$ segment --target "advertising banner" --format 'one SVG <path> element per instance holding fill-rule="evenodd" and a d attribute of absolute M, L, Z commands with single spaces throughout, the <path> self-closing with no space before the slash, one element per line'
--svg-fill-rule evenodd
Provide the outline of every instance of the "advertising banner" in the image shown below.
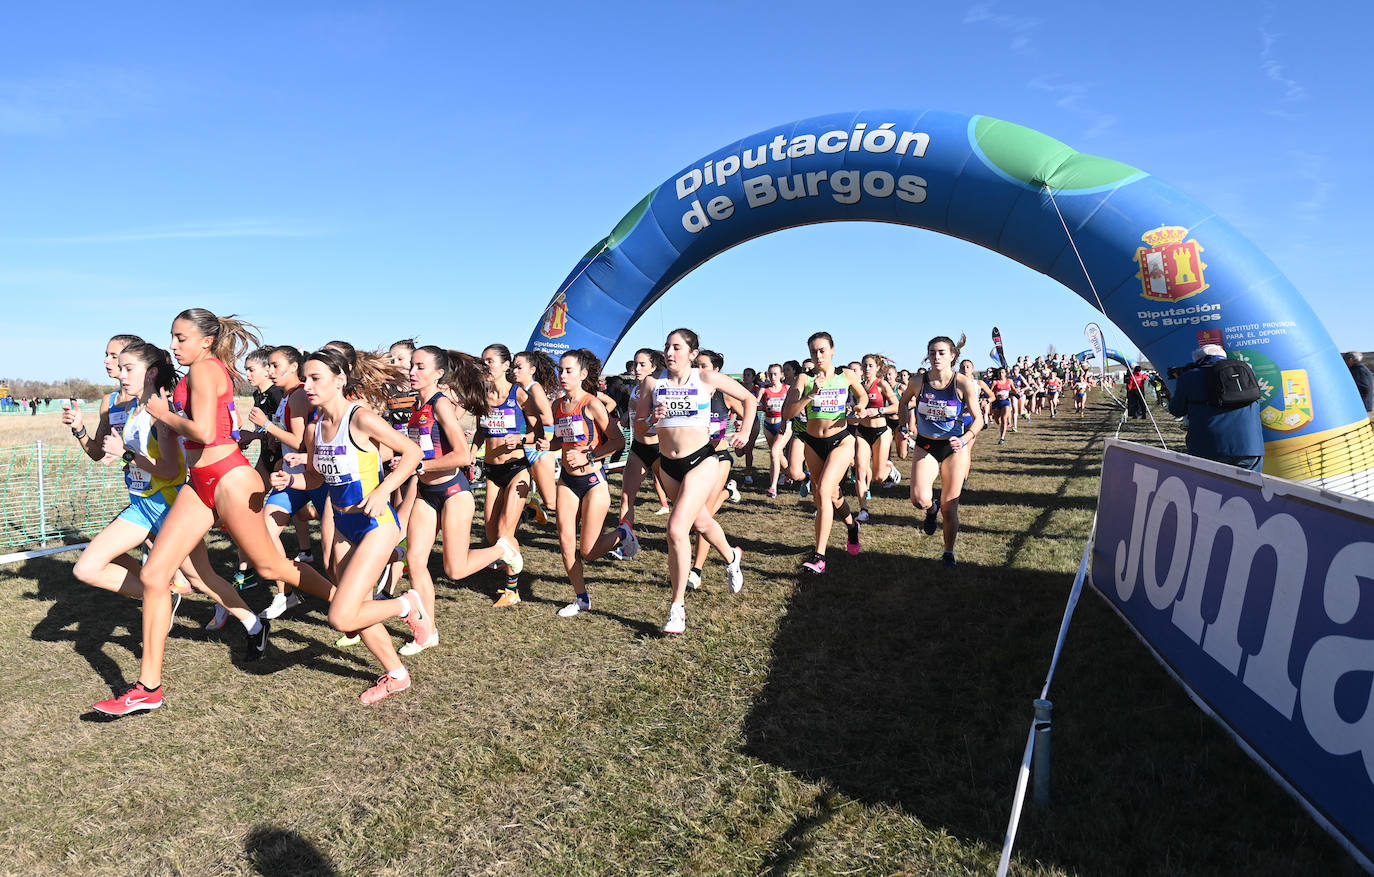
<path fill-rule="evenodd" d="M 1195 700 L 1368 869 L 1374 859 L 1374 569 L 1374 503 L 1183 455 L 1114 439 L 1106 442 L 1090 581 Z"/>
<path fill-rule="evenodd" d="M 880 109 L 827 115 L 786 123 L 740 139 L 682 168 L 648 194 L 575 264 L 536 321 L 528 346 L 556 356 L 572 347 L 586 347 L 604 360 L 649 307 L 682 277 L 717 254 L 748 240 L 787 228 L 832 221 L 872 221 L 907 225 L 959 237 L 1015 259 L 1067 286 L 1105 314 L 1160 371 L 1188 363 L 1201 343 L 1221 343 L 1232 357 L 1249 361 L 1263 386 L 1267 471 L 1293 478 L 1332 476 L 1369 468 L 1363 455 L 1307 452 L 1315 445 L 1336 441 L 1369 444 L 1364 408 L 1335 346 L 1311 309 L 1272 262 L 1214 212 L 1140 169 L 1076 150 L 1036 130 L 987 116 L 905 109 Z"/>
<path fill-rule="evenodd" d="M 1103 333 L 1099 325 L 1095 322 L 1089 322 L 1085 328 L 1085 334 L 1089 342 L 1091 350 L 1098 363 L 1101 375 L 1106 376 L 1106 345 Z"/>

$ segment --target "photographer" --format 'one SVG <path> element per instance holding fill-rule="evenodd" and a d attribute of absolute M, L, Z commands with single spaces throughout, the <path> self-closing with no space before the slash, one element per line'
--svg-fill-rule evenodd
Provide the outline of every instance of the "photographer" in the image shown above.
<path fill-rule="evenodd" d="M 1210 371 L 1226 359 L 1225 350 L 1218 345 L 1208 344 L 1196 349 L 1191 365 L 1169 369 L 1169 376 L 1176 379 L 1176 386 L 1168 407 L 1171 415 L 1187 417 L 1186 448 L 1191 455 L 1256 471 L 1261 471 L 1264 451 L 1264 445 L 1259 411 L 1261 403 L 1259 398 L 1238 407 L 1219 407 L 1214 401 Z"/>

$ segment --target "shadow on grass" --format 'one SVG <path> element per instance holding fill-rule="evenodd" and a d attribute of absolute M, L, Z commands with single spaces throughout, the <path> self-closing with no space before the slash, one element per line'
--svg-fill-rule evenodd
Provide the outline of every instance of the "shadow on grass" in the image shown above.
<path fill-rule="evenodd" d="M 854 800 L 895 805 L 927 826 L 996 851 L 1001 846 L 1032 707 L 1044 679 L 1072 575 L 1017 569 L 1013 581 L 1003 568 L 964 563 L 952 575 L 936 561 L 867 551 L 853 561 L 893 572 L 869 577 L 863 600 L 853 600 L 853 586 L 840 576 L 802 579 L 775 636 L 770 676 L 745 723 L 745 752 Z M 1357 873 L 1351 860 L 1208 719 L 1203 716 L 1100 601 L 1087 596 L 1078 611 L 1055 684 L 1054 805 L 1049 810 L 1027 808 L 1016 850 L 1022 868 L 1035 861 L 1082 873 Z M 819 811 L 799 820 L 775 845 L 768 872 L 782 874 L 808 842 L 807 832 L 826 818 L 819 799 Z M 1130 836 L 1130 843 L 1114 844 L 1108 839 Z"/>
<path fill-rule="evenodd" d="M 325 877 L 338 873 L 333 863 L 310 842 L 294 831 L 268 826 L 258 826 L 253 829 L 245 840 L 244 845 L 249 864 L 258 874 L 270 877 Z"/>

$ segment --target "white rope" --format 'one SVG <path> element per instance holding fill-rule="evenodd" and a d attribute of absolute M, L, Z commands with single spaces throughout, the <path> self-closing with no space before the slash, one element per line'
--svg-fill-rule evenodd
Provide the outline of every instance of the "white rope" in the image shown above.
<path fill-rule="evenodd" d="M 1042 187 L 1048 195 L 1051 203 L 1057 214 L 1082 271 L 1097 303 L 1098 310 L 1105 316 L 1105 307 L 1097 291 L 1072 234 L 1057 204 L 1052 190 L 1047 183 L 1042 183 Z M 1156 432 L 1160 444 L 1163 449 L 1168 449 L 1160 428 L 1154 417 L 1149 405 L 1145 404 L 1145 408 L 1148 417 Z M 1144 403 L 1143 391 L 1140 397 Z M 1119 424 L 1117 434 L 1119 438 L 1120 430 Z M 1105 380 L 1103 384 L 1105 390 Z"/>

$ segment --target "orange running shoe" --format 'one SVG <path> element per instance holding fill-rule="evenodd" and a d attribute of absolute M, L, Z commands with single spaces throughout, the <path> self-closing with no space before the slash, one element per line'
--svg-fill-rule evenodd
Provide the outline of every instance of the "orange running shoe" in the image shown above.
<path fill-rule="evenodd" d="M 521 599 L 516 589 L 504 588 L 498 599 L 493 604 L 493 608 L 508 607 L 514 606 L 520 603 Z"/>
<path fill-rule="evenodd" d="M 405 679 L 397 680 L 387 672 L 381 676 L 376 684 L 361 694 L 360 699 L 362 703 L 371 704 L 381 701 L 392 694 L 404 691 L 411 687 L 411 680 L 408 674 Z"/>

